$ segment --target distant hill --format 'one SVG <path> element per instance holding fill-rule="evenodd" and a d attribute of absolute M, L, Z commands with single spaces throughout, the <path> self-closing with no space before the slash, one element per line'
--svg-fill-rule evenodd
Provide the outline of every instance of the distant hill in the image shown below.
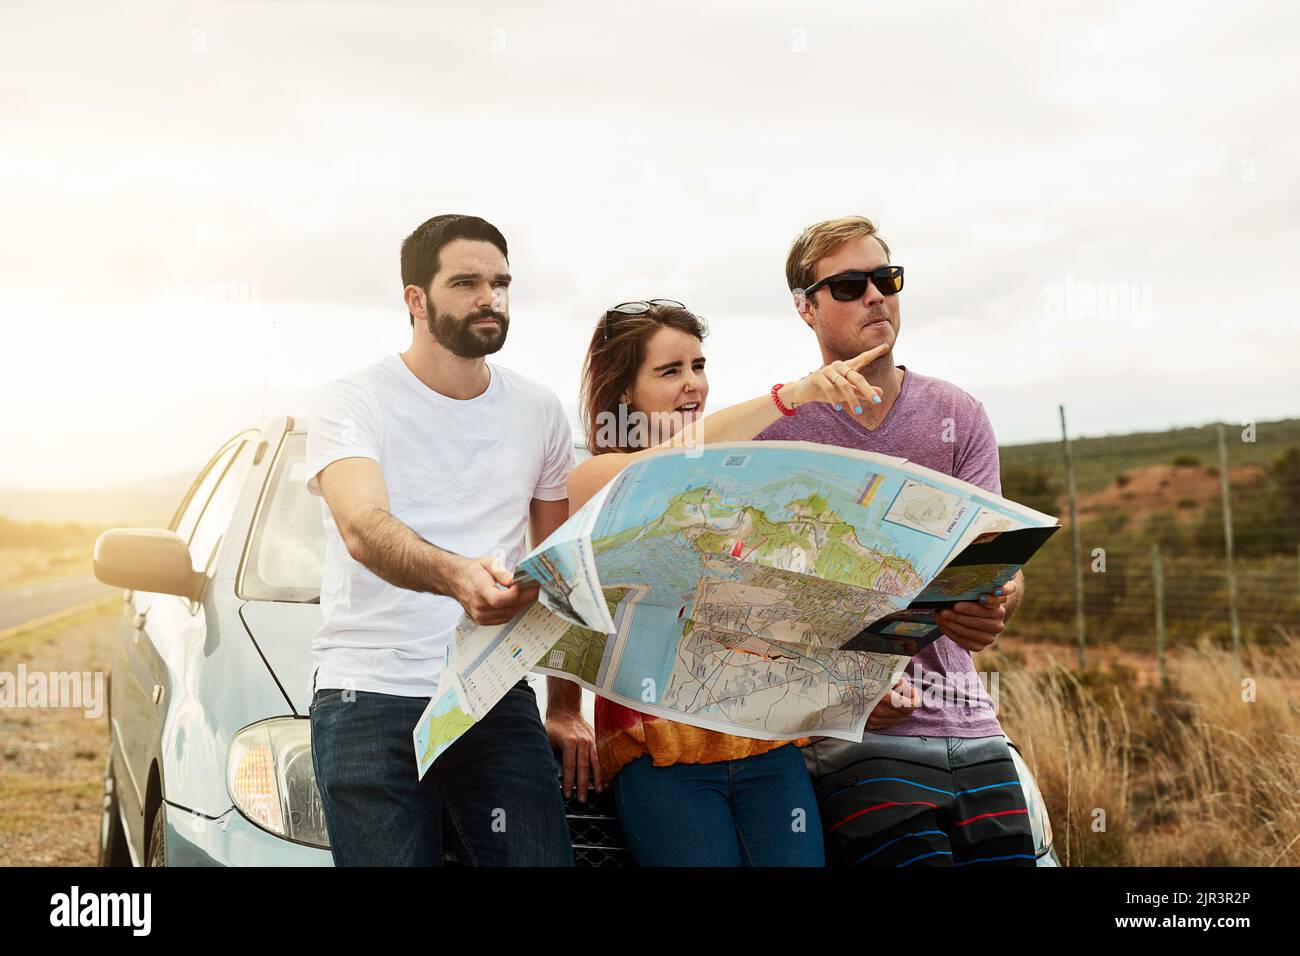
<path fill-rule="evenodd" d="M 1199 427 L 1071 439 L 1078 490 L 1081 496 L 1100 491 L 1112 483 L 1121 472 L 1153 465 L 1198 465 L 1218 470 L 1217 425 Z M 1229 462 L 1232 467 L 1247 465 L 1267 466 L 1282 455 L 1289 446 L 1300 446 L 1300 418 L 1256 423 L 1254 443 L 1243 442 L 1241 423 L 1225 423 L 1225 435 Z M 1065 490 L 1065 473 L 1062 442 L 1058 441 L 1002 446 L 1000 456 L 1004 474 L 1010 469 L 1043 469 Z"/>
<path fill-rule="evenodd" d="M 1207 508 L 1217 515 L 1221 506 L 1221 485 L 1217 466 L 1181 466 L 1169 464 L 1153 464 L 1128 469 L 1115 476 L 1115 480 L 1098 491 L 1081 492 L 1078 503 L 1078 514 L 1081 522 L 1121 510 L 1134 518 L 1172 509 L 1184 520 L 1198 519 Z M 1259 465 L 1230 465 L 1229 472 L 1231 485 L 1237 498 L 1255 493 L 1265 479 L 1266 469 Z"/>
<path fill-rule="evenodd" d="M 173 474 L 124 485 L 78 490 L 0 489 L 0 516 L 18 522 L 60 524 L 70 522 L 93 526 L 160 526 L 167 523 L 195 475 L 187 472 Z"/>

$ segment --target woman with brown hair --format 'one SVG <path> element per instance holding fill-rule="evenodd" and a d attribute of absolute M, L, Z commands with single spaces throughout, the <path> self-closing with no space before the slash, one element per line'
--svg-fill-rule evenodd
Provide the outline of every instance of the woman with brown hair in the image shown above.
<path fill-rule="evenodd" d="M 815 798 L 799 747 L 808 741 L 771 741 L 721 733 L 639 712 L 599 696 L 596 702 L 597 779 L 612 778 L 617 807 L 630 850 L 640 865 L 771 866 L 823 866 L 822 832 Z M 621 304 L 605 313 L 593 335 L 582 372 L 582 410 L 590 458 L 573 471 L 568 486 L 571 514 L 583 505 L 629 462 L 652 448 L 749 439 L 805 402 L 825 402 L 860 416 L 863 402 L 879 402 L 879 391 L 857 371 L 880 353 L 880 347 L 847 362 L 837 362 L 749 401 L 703 418 L 709 388 L 701 346 L 706 324 L 679 302 L 661 299 Z"/>

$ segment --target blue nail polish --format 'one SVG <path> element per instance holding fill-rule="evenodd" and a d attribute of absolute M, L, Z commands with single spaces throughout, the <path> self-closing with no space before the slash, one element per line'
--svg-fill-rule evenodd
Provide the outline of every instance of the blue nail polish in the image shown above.
<path fill-rule="evenodd" d="M 862 409 L 860 405 L 855 405 L 854 410 L 856 414 L 862 414 Z"/>
<path fill-rule="evenodd" d="M 981 604 L 987 605 L 988 601 L 988 595 L 980 595 L 979 600 Z"/>
<path fill-rule="evenodd" d="M 1003 596 L 1004 592 L 1003 588 L 999 587 L 1000 588 L 996 588 L 995 593 L 998 596 Z"/>
<path fill-rule="evenodd" d="M 840 403 L 836 403 L 834 407 L 837 412 L 841 411 L 842 409 L 842 404 Z"/>
<path fill-rule="evenodd" d="M 878 395 L 873 395 L 872 397 L 874 404 L 882 404 L 882 398 Z"/>

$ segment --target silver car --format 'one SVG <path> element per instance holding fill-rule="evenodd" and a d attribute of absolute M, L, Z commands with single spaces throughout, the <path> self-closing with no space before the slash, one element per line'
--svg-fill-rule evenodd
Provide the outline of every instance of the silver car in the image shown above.
<path fill-rule="evenodd" d="M 238 434 L 221 446 L 193 482 L 166 529 L 119 529 L 105 532 L 95 545 L 94 568 L 100 581 L 126 589 L 108 680 L 109 737 L 100 844 L 101 865 L 332 865 L 320 797 L 314 779 L 310 745 L 311 637 L 321 622 L 319 595 L 325 549 L 320 500 L 306 492 L 305 427 L 282 415 Z M 571 798 L 565 807 L 579 865 L 629 865 L 608 791 L 581 805 Z M 1035 782 L 1013 747 L 1031 813 L 1040 865 L 1055 865 L 1050 826 Z M 544 713 L 545 681 L 531 678 Z M 584 690 L 584 711 L 591 720 L 592 696 Z"/>

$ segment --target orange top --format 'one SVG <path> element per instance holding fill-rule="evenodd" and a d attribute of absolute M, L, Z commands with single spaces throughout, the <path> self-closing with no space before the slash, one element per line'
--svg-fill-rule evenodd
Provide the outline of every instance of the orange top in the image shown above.
<path fill-rule="evenodd" d="M 808 745 L 810 738 L 794 740 L 764 740 L 721 733 L 639 712 L 598 695 L 595 704 L 595 727 L 599 759 L 604 773 L 610 778 L 629 763 L 647 753 L 655 766 L 721 762 L 762 754 L 790 743 L 800 746 Z"/>

